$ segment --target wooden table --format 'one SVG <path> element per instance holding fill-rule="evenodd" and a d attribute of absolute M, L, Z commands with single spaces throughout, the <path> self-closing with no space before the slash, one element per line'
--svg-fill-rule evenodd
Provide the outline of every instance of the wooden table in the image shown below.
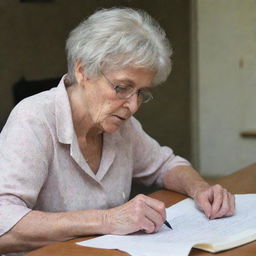
<path fill-rule="evenodd" d="M 99 249 L 87 247 L 76 245 L 76 242 L 93 238 L 96 236 L 92 236 L 88 237 L 85 237 L 74 239 L 64 242 L 60 242 L 49 245 L 33 251 L 27 254 L 27 256 L 93 256 L 123 256 L 128 254 L 117 250 L 113 250 Z M 225 177 L 221 179 L 215 180 L 211 183 L 217 182 L 223 185 L 234 193 L 252 193 L 256 193 L 256 163 L 233 174 L 229 177 Z M 250 243 L 227 251 L 221 252 L 216 255 L 220 256 L 256 256 L 256 241 Z M 186 196 L 174 192 L 163 190 L 150 194 L 151 197 L 158 199 L 162 201 L 166 204 L 166 208 L 186 198 Z M 189 255 L 192 256 L 211 256 L 214 254 L 209 253 L 193 248 Z M 250 185 L 247 183 L 243 183 L 243 180 L 248 180 L 248 182 L 251 182 Z M 236 187 L 238 191 L 236 192 Z M 244 184 L 244 188 L 242 185 Z"/>

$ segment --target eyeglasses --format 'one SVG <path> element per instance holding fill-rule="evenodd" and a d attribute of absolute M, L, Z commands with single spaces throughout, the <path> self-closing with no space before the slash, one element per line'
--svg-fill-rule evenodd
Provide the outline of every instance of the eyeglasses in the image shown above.
<path fill-rule="evenodd" d="M 117 96 L 121 99 L 127 99 L 134 95 L 135 94 L 137 94 L 138 99 L 139 103 L 145 103 L 149 102 L 153 98 L 152 94 L 149 89 L 144 88 L 142 89 L 135 89 L 134 87 L 127 85 L 116 85 L 111 82 L 106 76 L 103 72 L 101 72 L 103 76 L 115 91 Z"/>

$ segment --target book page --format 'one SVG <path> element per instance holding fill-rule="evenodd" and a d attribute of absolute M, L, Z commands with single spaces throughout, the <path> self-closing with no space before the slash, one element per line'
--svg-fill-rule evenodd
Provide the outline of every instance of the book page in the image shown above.
<path fill-rule="evenodd" d="M 193 209 L 194 204 L 192 200 L 185 202 L 186 201 L 181 202 L 181 205 L 176 204 L 173 208 L 178 207 L 175 210 L 170 208 L 171 211 L 168 217 L 177 214 L 174 218 L 170 220 L 174 229 L 178 231 L 177 239 L 182 239 L 182 236 L 191 234 L 189 239 L 194 240 L 195 244 L 212 244 L 213 248 L 209 251 L 217 251 L 234 247 L 256 239 L 256 208 L 251 206 L 256 204 L 256 194 L 249 194 L 247 195 L 236 195 L 236 212 L 235 216 L 211 220 L 208 220 L 205 215 L 194 207 Z M 187 213 L 181 214 L 178 213 L 180 207 Z"/>
<path fill-rule="evenodd" d="M 110 249 L 118 249 L 126 252 L 134 256 L 187 256 L 194 245 L 199 244 L 212 244 L 213 248 L 209 248 L 212 252 L 215 244 L 217 250 L 222 250 L 226 248 L 234 247 L 238 245 L 237 243 L 243 243 L 248 242 L 245 238 L 249 237 L 251 242 L 255 238 L 256 232 L 256 194 L 248 194 L 244 195 L 236 195 L 236 213 L 234 216 L 212 220 L 210 220 L 200 211 L 196 207 L 192 199 L 186 199 L 167 209 L 167 219 L 173 227 L 173 231 L 164 225 L 159 232 L 152 234 L 146 234 L 142 232 L 138 232 L 134 234 L 123 236 L 108 235 L 98 237 L 94 239 L 88 240 L 78 243 L 80 245 L 99 248 Z"/>

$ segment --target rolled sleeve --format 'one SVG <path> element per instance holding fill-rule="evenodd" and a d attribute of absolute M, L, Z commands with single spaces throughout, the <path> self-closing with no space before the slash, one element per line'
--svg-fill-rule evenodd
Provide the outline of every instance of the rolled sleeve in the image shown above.
<path fill-rule="evenodd" d="M 46 129 L 42 122 L 37 119 L 35 108 L 32 112 L 33 106 L 28 103 L 20 103 L 12 112 L 7 122 L 0 135 L 0 235 L 2 235 L 12 228 L 21 218 L 31 211 L 36 202 L 39 193 L 44 183 L 47 176 L 48 168 L 47 154 L 45 148 L 50 152 L 51 151 L 49 146 L 47 146 L 50 136 L 46 134 Z"/>
<path fill-rule="evenodd" d="M 165 173 L 173 168 L 177 166 L 184 165 L 189 166 L 190 164 L 187 160 L 179 156 L 175 155 L 172 149 L 166 146 L 160 146 L 158 142 L 152 138 L 146 133 L 143 130 L 139 122 L 134 118 L 132 120 L 132 134 L 131 138 L 133 141 L 134 163 L 134 171 L 133 176 L 138 182 L 148 186 L 155 184 L 160 187 L 163 187 L 163 178 Z"/>
<path fill-rule="evenodd" d="M 9 195 L 3 195 L 1 196 L 0 197 L 0 218 L 1 222 L 0 229 L 0 236 L 4 234 L 8 231 L 10 230 L 10 228 L 14 226 L 17 222 L 31 211 L 26 205 L 23 201 L 15 196 Z"/>

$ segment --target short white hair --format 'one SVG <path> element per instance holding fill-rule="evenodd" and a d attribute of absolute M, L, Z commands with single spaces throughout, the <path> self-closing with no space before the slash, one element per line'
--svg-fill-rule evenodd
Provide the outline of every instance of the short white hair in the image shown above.
<path fill-rule="evenodd" d="M 76 83 L 75 72 L 75 65 L 76 61 L 80 61 L 87 75 L 97 77 L 104 71 L 120 69 L 130 65 L 143 68 L 148 68 L 155 72 L 154 85 L 160 84 L 166 80 L 171 70 L 171 58 L 172 52 L 169 41 L 164 30 L 160 26 L 149 14 L 144 11 L 123 7 L 125 8 L 118 8 L 102 9 L 97 11 L 79 24 L 74 30 L 72 30 L 66 43 L 67 58 L 68 64 L 68 80 L 72 83 Z"/>

